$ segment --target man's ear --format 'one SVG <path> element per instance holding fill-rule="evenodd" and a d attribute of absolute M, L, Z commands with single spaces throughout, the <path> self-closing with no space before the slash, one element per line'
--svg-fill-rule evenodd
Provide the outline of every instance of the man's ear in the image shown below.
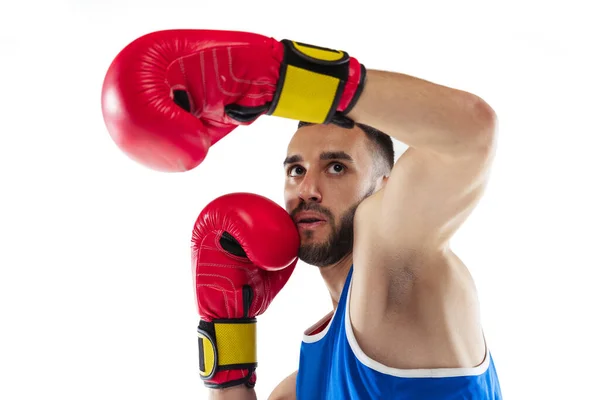
<path fill-rule="evenodd" d="M 378 177 L 377 183 L 375 188 L 375 192 L 379 191 L 380 190 L 385 187 L 386 184 L 389 177 L 390 176 L 384 175 L 379 178 Z"/>

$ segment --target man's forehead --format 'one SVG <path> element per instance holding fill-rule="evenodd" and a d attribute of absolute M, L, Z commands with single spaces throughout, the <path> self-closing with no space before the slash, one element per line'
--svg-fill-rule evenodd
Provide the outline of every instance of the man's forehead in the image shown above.
<path fill-rule="evenodd" d="M 314 125 L 303 127 L 297 130 L 293 136 L 288 146 L 288 156 L 299 155 L 305 157 L 318 157 L 324 152 L 344 152 L 354 157 L 366 146 L 364 139 L 364 133 L 358 129 L 349 129 L 338 127 L 334 125 Z"/>

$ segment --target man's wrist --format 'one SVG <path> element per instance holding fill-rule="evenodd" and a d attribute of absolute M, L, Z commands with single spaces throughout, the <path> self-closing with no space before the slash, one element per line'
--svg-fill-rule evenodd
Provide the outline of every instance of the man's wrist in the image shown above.
<path fill-rule="evenodd" d="M 256 400 L 257 398 L 255 390 L 253 388 L 249 388 L 243 385 L 228 388 L 220 389 L 209 389 L 209 400 Z"/>

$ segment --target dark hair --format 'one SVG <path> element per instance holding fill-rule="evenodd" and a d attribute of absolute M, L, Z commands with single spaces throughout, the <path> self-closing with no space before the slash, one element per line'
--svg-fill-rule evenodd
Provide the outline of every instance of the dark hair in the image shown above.
<path fill-rule="evenodd" d="M 390 136 L 379 130 L 368 125 L 360 123 L 355 123 L 366 135 L 373 145 L 376 158 L 382 161 L 384 171 L 380 173 L 388 176 L 394 164 L 394 156 L 395 158 L 393 142 Z M 307 122 L 301 121 L 298 124 L 298 129 L 302 127 L 315 124 Z"/>

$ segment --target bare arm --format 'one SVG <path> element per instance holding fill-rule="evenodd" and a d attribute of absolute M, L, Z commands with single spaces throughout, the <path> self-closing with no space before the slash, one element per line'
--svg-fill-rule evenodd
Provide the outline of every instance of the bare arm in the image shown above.
<path fill-rule="evenodd" d="M 495 115 L 493 110 L 480 98 L 474 94 L 440 85 L 414 77 L 398 73 L 374 70 L 369 70 L 364 91 L 356 105 L 349 115 L 352 119 L 375 127 L 411 147 L 443 154 L 457 154 L 470 151 L 482 144 L 491 140 L 494 132 Z"/>
<path fill-rule="evenodd" d="M 402 285 L 390 285 L 389 282 L 402 282 L 409 276 L 443 276 L 438 269 L 450 263 L 409 262 L 416 253 L 422 260 L 446 258 L 450 238 L 466 219 L 481 198 L 487 182 L 496 144 L 496 116 L 492 108 L 476 95 L 402 74 L 369 70 L 364 91 L 349 117 L 357 121 L 377 128 L 409 146 L 394 166 L 384 188 L 363 202 L 357 211 L 355 222 L 363 242 L 357 245 L 370 250 L 361 252 L 370 255 L 362 262 L 356 261 L 356 286 L 352 290 L 360 299 L 369 294 L 370 304 L 352 305 L 353 322 L 369 324 L 376 315 L 382 316 L 391 305 L 388 301 L 404 290 Z M 407 265 L 411 270 L 407 276 Z"/>
<path fill-rule="evenodd" d="M 257 400 L 256 394 L 254 389 L 250 389 L 243 385 L 239 385 L 230 388 L 222 389 L 209 389 L 209 400 Z"/>
<path fill-rule="evenodd" d="M 392 257 L 407 250 L 417 249 L 427 252 L 435 252 L 444 248 L 452 235 L 466 218 L 481 196 L 487 180 L 496 141 L 496 115 L 489 105 L 473 94 L 439 85 L 403 74 L 369 70 L 367 76 L 367 82 L 362 95 L 349 116 L 355 120 L 377 128 L 410 147 L 396 163 L 384 188 L 365 203 L 362 211 L 367 230 L 383 248 L 384 252 Z"/>

